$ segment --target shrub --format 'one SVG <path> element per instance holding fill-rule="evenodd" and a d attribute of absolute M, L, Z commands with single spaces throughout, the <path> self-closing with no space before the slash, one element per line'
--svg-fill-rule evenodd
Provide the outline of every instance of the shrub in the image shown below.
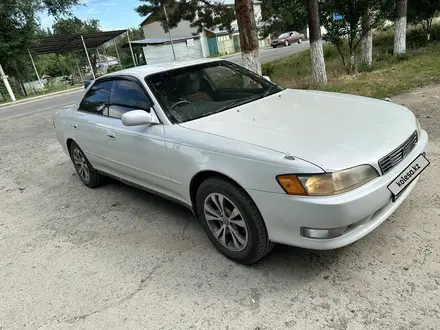
<path fill-rule="evenodd" d="M 273 74 L 275 70 L 275 65 L 272 63 L 269 63 L 262 65 L 262 74 L 265 76 L 269 76 L 273 75 Z"/>

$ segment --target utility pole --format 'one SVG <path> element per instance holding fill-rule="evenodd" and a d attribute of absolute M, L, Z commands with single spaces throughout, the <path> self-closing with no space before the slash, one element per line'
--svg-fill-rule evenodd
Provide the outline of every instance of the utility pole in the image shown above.
<path fill-rule="evenodd" d="M 163 3 L 164 16 L 165 16 L 167 28 L 169 36 L 169 38 L 173 54 L 174 60 L 176 60 L 176 56 L 174 48 L 174 46 L 171 33 L 170 31 L 169 24 L 168 16 L 166 10 L 165 4 Z"/>
<path fill-rule="evenodd" d="M 30 50 L 28 48 L 28 53 L 31 59 L 32 64 L 38 80 L 41 88 L 44 88 L 44 85 L 43 85 L 39 75 L 34 61 L 31 52 L 30 54 Z"/>
<path fill-rule="evenodd" d="M 0 63 L 0 77 L 3 81 L 5 85 L 11 99 L 14 103 L 16 100 L 16 99 L 13 92 L 11 88 L 8 80 L 8 76 L 6 76 Z"/>
<path fill-rule="evenodd" d="M 93 77 L 94 81 L 96 79 L 94 71 L 94 67 L 93 69 L 90 59 L 85 42 L 83 37 L 81 34 L 81 38 L 86 55 L 89 65 L 90 69 L 91 69 L 91 73 Z"/>
<path fill-rule="evenodd" d="M 129 45 L 129 46 L 131 53 L 133 62 L 135 67 L 137 66 L 137 62 L 136 62 L 132 46 L 131 41 L 129 35 L 129 30 L 127 30 L 127 37 Z"/>

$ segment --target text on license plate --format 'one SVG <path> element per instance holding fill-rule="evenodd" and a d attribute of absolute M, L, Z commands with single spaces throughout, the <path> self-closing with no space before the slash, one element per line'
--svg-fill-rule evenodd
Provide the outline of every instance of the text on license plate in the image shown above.
<path fill-rule="evenodd" d="M 396 177 L 388 187 L 388 188 L 393 194 L 395 196 L 399 195 L 413 180 L 417 178 L 417 177 L 425 168 L 429 166 L 429 161 L 425 157 L 425 156 L 421 154 L 406 168 Z"/>

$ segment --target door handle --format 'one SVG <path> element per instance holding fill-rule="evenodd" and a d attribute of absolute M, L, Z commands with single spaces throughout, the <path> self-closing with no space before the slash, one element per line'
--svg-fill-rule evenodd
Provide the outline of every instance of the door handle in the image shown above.
<path fill-rule="evenodd" d="M 72 126 L 72 129 L 77 130 L 78 128 L 78 126 L 75 122 Z"/>
<path fill-rule="evenodd" d="M 107 139 L 110 140 L 115 140 L 116 138 L 114 133 L 107 133 Z"/>

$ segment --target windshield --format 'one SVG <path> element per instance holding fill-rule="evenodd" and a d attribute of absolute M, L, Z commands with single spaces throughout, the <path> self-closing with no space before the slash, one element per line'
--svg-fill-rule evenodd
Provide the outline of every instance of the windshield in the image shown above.
<path fill-rule="evenodd" d="M 172 123 L 181 123 L 203 117 L 229 109 L 239 105 L 251 102 L 282 90 L 279 86 L 254 73 L 235 64 L 224 61 L 219 61 L 199 65 L 180 68 L 151 75 L 146 77 L 146 81 L 165 113 Z"/>
<path fill-rule="evenodd" d="M 290 35 L 290 33 L 289 32 L 281 34 L 278 38 L 280 39 L 284 38 L 288 38 Z"/>

